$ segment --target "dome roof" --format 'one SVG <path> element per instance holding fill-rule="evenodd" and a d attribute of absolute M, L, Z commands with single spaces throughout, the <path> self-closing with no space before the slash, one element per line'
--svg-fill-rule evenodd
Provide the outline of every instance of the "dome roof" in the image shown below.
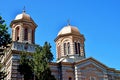
<path fill-rule="evenodd" d="M 80 34 L 80 33 L 77 27 L 69 25 L 64 27 L 59 31 L 58 36 L 60 35 L 69 34 L 81 35 Z"/>
<path fill-rule="evenodd" d="M 22 22 L 26 22 L 32 24 L 33 24 L 33 27 L 34 25 L 36 29 L 37 25 L 34 21 L 30 16 L 28 13 L 27 15 L 24 9 L 22 13 L 17 15 L 13 21 L 12 20 L 10 26 L 12 27 L 13 24 L 18 23 L 22 21 Z"/>
<path fill-rule="evenodd" d="M 29 15 L 24 12 L 22 12 L 22 13 L 17 15 L 14 20 L 18 20 L 22 19 L 27 20 L 31 20 L 31 19 L 30 15 Z"/>

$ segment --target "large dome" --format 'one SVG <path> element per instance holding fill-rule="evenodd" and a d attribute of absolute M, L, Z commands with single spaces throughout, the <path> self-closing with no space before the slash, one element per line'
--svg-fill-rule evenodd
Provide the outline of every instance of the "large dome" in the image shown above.
<path fill-rule="evenodd" d="M 59 31 L 58 36 L 60 35 L 71 34 L 80 35 L 80 33 L 77 27 L 69 25 L 64 27 Z"/>
<path fill-rule="evenodd" d="M 31 19 L 30 15 L 29 15 L 24 12 L 22 12 L 22 13 L 17 15 L 14 20 L 22 20 L 20 19 L 27 20 L 31 20 Z"/>

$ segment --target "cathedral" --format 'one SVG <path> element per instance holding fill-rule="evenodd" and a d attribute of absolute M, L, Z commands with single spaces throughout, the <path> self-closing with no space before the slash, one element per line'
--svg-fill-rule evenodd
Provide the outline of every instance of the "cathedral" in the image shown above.
<path fill-rule="evenodd" d="M 85 51 L 85 46 L 84 41 L 85 43 L 85 38 L 83 34 L 81 34 L 77 27 L 68 24 L 62 28 L 58 33 L 58 34 L 55 39 L 56 49 L 56 55 L 57 61 L 55 62 L 50 63 L 50 68 L 52 72 L 53 75 L 55 76 L 56 80 L 120 80 L 120 71 L 113 68 L 110 68 L 102 63 L 98 61 L 92 57 L 86 58 Z M 17 15 L 14 20 L 12 20 L 10 24 L 12 31 L 12 42 L 9 46 L 9 48 L 6 48 L 5 53 L 4 55 L 0 56 L 1 63 L 3 63 L 3 68 L 0 70 L 5 70 L 7 73 L 6 79 L 4 80 L 24 80 L 23 78 L 17 70 L 18 68 L 20 56 L 20 54 L 22 51 L 26 51 L 32 53 L 36 52 L 35 51 L 35 30 L 37 26 L 37 25 L 31 17 L 31 16 L 24 11 L 22 13 Z"/>

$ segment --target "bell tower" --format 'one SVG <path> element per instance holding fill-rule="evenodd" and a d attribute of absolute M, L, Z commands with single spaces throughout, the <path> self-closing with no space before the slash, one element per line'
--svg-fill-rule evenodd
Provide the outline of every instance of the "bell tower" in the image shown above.
<path fill-rule="evenodd" d="M 24 9 L 22 13 L 17 15 L 13 21 L 12 20 L 10 25 L 12 29 L 12 39 L 13 43 L 12 46 L 12 50 L 21 51 L 34 52 L 35 50 L 35 30 L 37 26 L 37 25 L 30 16 L 30 15 L 25 12 L 25 11 Z"/>
<path fill-rule="evenodd" d="M 37 25 L 34 21 L 30 16 L 30 15 L 25 12 L 25 9 L 22 13 L 17 15 L 14 20 L 12 20 L 10 25 L 12 29 L 12 44 L 11 42 L 10 46 L 5 53 L 5 54 L 2 60 L 5 65 L 4 64 L 7 73 L 6 80 L 22 80 L 23 76 L 19 74 L 18 70 L 18 66 L 20 58 L 20 55 L 24 52 L 31 53 L 31 54 L 35 52 L 35 46 L 36 48 L 35 41 L 35 30 L 37 26 Z"/>
<path fill-rule="evenodd" d="M 26 13 L 24 10 L 22 13 L 17 15 L 13 21 L 12 21 L 10 25 L 11 25 L 12 31 L 12 41 L 15 41 L 25 43 L 34 44 L 35 42 L 35 30 L 37 26 L 36 24 L 30 16 L 31 15 L 26 14 Z"/>
<path fill-rule="evenodd" d="M 57 61 L 59 62 L 63 61 L 61 62 L 73 62 L 78 61 L 85 58 L 85 53 L 84 46 L 85 48 L 84 42 L 85 40 L 84 35 L 82 35 L 79 31 L 77 27 L 69 25 L 71 24 L 69 22 L 68 25 L 62 28 L 59 32 L 55 40 L 57 53 Z"/>

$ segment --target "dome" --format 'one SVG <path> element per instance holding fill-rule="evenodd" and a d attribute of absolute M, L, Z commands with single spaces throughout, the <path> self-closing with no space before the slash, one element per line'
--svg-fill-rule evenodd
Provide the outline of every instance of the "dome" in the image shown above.
<path fill-rule="evenodd" d="M 31 19 L 30 15 L 29 15 L 24 12 L 22 12 L 22 13 L 17 15 L 14 20 L 21 20 L 22 19 L 27 20 L 31 20 Z"/>
<path fill-rule="evenodd" d="M 60 35 L 69 34 L 81 35 L 80 34 L 80 33 L 77 27 L 69 25 L 64 27 L 59 31 L 58 36 Z"/>
<path fill-rule="evenodd" d="M 12 27 L 13 24 L 17 23 L 21 23 L 26 22 L 26 24 L 29 23 L 29 24 L 33 24 L 34 28 L 38 27 L 37 26 L 37 25 L 28 13 L 27 15 L 25 11 L 21 12 L 23 13 L 17 15 L 13 21 L 12 20 L 10 26 Z"/>

